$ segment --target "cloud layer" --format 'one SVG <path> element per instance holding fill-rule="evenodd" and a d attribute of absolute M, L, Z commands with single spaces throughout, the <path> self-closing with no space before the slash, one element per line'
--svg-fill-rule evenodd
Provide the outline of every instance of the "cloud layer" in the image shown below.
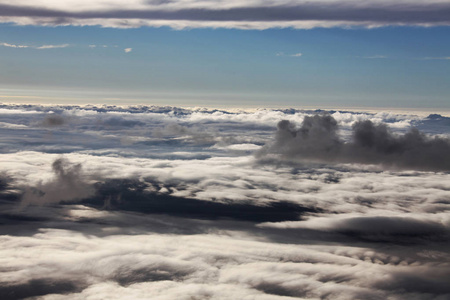
<path fill-rule="evenodd" d="M 332 27 L 345 27 L 354 26 L 373 27 L 394 25 L 423 26 L 449 26 L 448 15 L 450 8 L 450 2 L 435 0 L 426 2 L 414 0 L 396 1 L 356 1 L 352 0 L 296 1 L 289 0 L 277 1 L 224 1 L 220 0 L 202 1 L 185 0 L 169 1 L 145 1 L 141 0 L 129 1 L 125 4 L 117 0 L 101 1 L 47 1 L 43 0 L 31 2 L 26 0 L 18 1 L 0 1 L 0 21 L 26 25 L 42 25 L 47 26 L 70 25 L 98 25 L 106 27 L 114 27 L 169 26 L 174 28 L 199 27 L 258 29 L 290 27 L 297 28 Z"/>
<path fill-rule="evenodd" d="M 414 144 L 422 153 L 428 144 L 446 140 L 450 134 L 449 117 L 433 114 L 426 117 L 385 112 L 375 114 L 345 111 L 308 111 L 296 109 L 240 111 L 155 107 L 0 105 L 0 287 L 0 299 L 149 299 L 419 299 L 449 299 L 450 261 L 450 173 L 420 170 L 430 162 L 393 169 L 388 158 L 391 152 L 397 159 L 408 151 L 388 150 L 407 143 L 412 126 L 424 133 L 413 133 Z M 355 152 L 352 160 L 345 164 L 338 151 L 348 147 Z M 263 162 L 254 153 L 266 150 Z"/>

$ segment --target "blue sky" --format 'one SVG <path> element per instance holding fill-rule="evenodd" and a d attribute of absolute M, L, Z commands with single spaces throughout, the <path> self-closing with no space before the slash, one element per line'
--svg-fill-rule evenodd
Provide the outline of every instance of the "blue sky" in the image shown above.
<path fill-rule="evenodd" d="M 143 26 L 128 28 L 100 23 L 82 27 L 73 20 L 63 26 L 33 22 L 24 23 L 10 16 L 1 18 L 0 33 L 0 101 L 73 103 L 154 104 L 162 105 L 281 106 L 304 107 L 394 107 L 417 108 L 450 108 L 450 38 L 450 27 L 441 22 L 424 27 L 416 24 L 377 24 L 377 28 L 341 25 L 328 28 L 322 25 L 309 28 L 275 28 L 271 25 L 257 25 L 262 28 L 243 30 L 239 26 L 205 25 L 180 28 L 172 24 L 163 27 Z M 47 6 L 53 4 L 49 0 L 41 2 Z M 61 12 L 66 8 L 55 7 Z M 121 13 L 127 7 L 116 10 Z"/>

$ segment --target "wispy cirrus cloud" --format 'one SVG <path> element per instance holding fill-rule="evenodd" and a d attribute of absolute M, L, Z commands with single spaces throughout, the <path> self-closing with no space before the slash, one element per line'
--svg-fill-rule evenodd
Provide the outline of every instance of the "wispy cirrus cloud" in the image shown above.
<path fill-rule="evenodd" d="M 371 56 L 365 56 L 362 58 L 369 59 L 385 59 L 389 57 L 385 55 L 373 55 Z"/>
<path fill-rule="evenodd" d="M 34 48 L 42 50 L 43 49 L 47 49 L 64 48 L 69 47 L 69 44 L 62 44 L 58 45 L 44 45 L 36 47 Z"/>
<path fill-rule="evenodd" d="M 0 45 L 4 47 L 15 48 L 28 48 L 31 46 L 25 45 L 21 45 L 17 44 L 3 43 L 5 42 L 1 43 L 0 44 Z"/>
<path fill-rule="evenodd" d="M 423 59 L 428 60 L 450 60 L 450 56 L 446 57 L 426 57 Z"/>
<path fill-rule="evenodd" d="M 54 45 L 50 44 L 38 46 L 25 45 L 21 44 L 13 44 L 2 42 L 1 44 L 0 42 L 0 46 L 12 48 L 20 48 L 22 49 L 27 48 L 43 50 L 47 49 L 66 48 L 70 46 L 69 44 L 64 44 Z"/>
<path fill-rule="evenodd" d="M 294 0 L 268 1 L 258 0 L 250 2 L 217 0 L 203 1 L 190 0 L 156 1 L 135 0 L 124 3 L 116 0 L 102 1 L 68 1 L 60 2 L 45 0 L 34 1 L 20 0 L 13 3 L 3 0 L 0 3 L 0 22 L 9 22 L 20 24 L 51 26 L 66 25 L 99 25 L 105 27 L 134 27 L 151 26 L 155 27 L 166 26 L 179 29 L 184 28 L 208 27 L 221 28 L 261 29 L 287 27 L 298 28 L 331 27 L 350 27 L 354 26 L 375 27 L 394 25 L 407 26 L 446 26 L 450 25 L 448 17 L 450 10 L 450 2 L 435 0 L 428 1 L 406 0 L 399 2 L 386 1 L 324 0 L 316 1 Z"/>
<path fill-rule="evenodd" d="M 299 52 L 300 53 L 288 54 L 287 54 L 283 52 L 278 52 L 277 54 L 276 52 L 276 56 L 280 56 L 295 57 L 299 57 L 303 56 L 303 54 Z"/>

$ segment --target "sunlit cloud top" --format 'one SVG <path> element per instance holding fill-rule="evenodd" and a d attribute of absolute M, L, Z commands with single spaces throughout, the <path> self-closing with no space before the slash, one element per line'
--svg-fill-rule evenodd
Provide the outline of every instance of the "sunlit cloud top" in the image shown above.
<path fill-rule="evenodd" d="M 219 0 L 198 1 L 194 0 L 133 0 L 125 2 L 117 0 L 73 0 L 65 1 L 43 0 L 32 1 L 28 0 L 1 0 L 0 5 L 0 22 L 24 25 L 58 26 L 67 25 L 83 26 L 88 25 L 98 25 L 104 27 L 117 27 L 121 28 L 150 26 L 154 27 L 167 26 L 178 29 L 207 27 L 212 28 L 264 29 L 273 28 L 357 27 L 408 26 L 449 26 L 450 1 L 442 0 L 419 1 L 415 0 L 388 1 L 384 0 L 367 0 L 363 1 L 349 0 L 318 0 L 314 1 L 294 0 L 267 1 L 261 0 L 246 1 L 236 0 L 229 1 Z"/>

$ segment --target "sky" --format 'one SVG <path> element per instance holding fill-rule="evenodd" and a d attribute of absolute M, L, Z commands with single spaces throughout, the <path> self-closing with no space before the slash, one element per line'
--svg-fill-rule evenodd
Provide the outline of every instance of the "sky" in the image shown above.
<path fill-rule="evenodd" d="M 446 110 L 450 108 L 449 94 L 450 54 L 449 2 L 440 0 L 424 1 L 410 0 L 400 1 L 260 1 L 126 1 L 49 1 L 0 1 L 0 102 L 140 104 L 222 107 L 290 107 L 340 108 L 345 107 L 405 108 Z"/>
<path fill-rule="evenodd" d="M 185 300 L 230 299 L 273 300 L 303 299 L 450 300 L 450 171 L 449 30 L 450 0 L 318 0 L 314 1 L 294 0 L 0 0 L 0 300 L 120 299 Z"/>

